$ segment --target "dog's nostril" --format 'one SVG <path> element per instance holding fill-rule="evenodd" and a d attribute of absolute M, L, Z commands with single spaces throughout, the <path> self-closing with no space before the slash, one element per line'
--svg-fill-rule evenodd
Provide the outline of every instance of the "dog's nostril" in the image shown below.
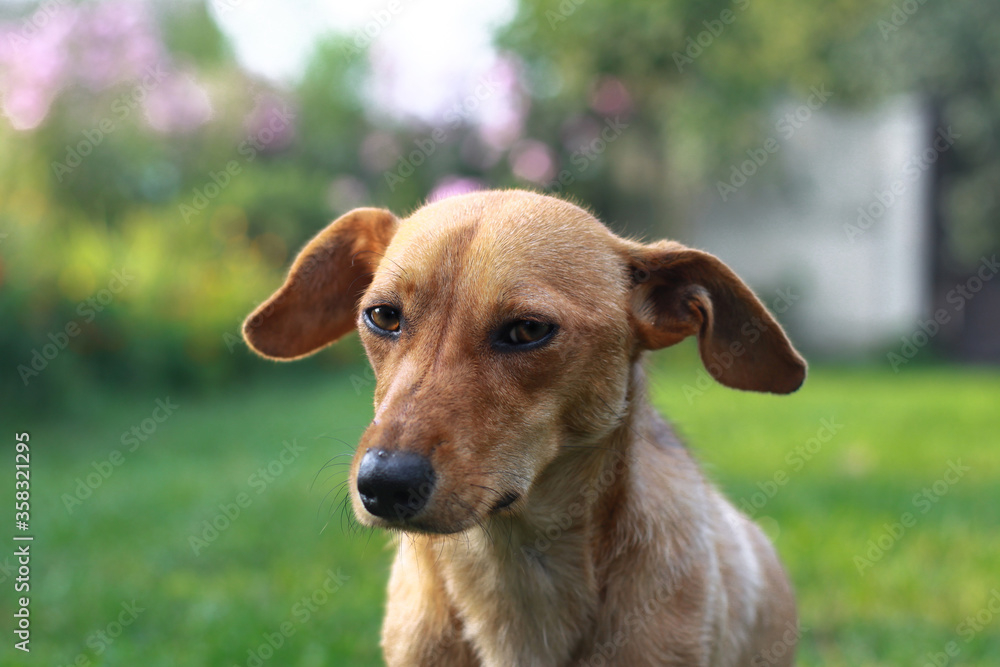
<path fill-rule="evenodd" d="M 371 447 L 366 452 L 360 464 L 357 475 L 357 488 L 365 509 L 373 515 L 390 520 L 405 520 L 413 517 L 423 509 L 434 488 L 435 474 L 429 459 L 425 456 L 412 452 L 388 451 Z"/>

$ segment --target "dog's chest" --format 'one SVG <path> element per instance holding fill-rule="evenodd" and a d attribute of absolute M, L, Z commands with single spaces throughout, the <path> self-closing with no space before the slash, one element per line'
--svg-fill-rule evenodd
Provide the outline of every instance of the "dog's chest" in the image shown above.
<path fill-rule="evenodd" d="M 466 638 L 483 658 L 485 667 L 516 665 L 550 665 L 566 663 L 593 623 L 598 601 L 597 587 L 588 545 L 582 534 L 565 531 L 554 540 L 546 537 L 546 532 L 496 531 L 489 536 L 482 534 L 471 537 L 467 544 L 456 543 L 454 557 L 441 562 L 445 586 L 451 601 L 461 618 Z"/>

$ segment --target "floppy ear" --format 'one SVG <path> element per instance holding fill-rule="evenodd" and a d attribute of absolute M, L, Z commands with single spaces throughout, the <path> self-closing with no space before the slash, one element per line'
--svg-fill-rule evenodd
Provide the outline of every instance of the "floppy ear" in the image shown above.
<path fill-rule="evenodd" d="M 707 370 L 721 384 L 738 389 L 777 393 L 791 393 L 800 387 L 806 375 L 806 363 L 793 347 L 780 326 L 747 286 L 718 258 L 675 242 L 665 241 L 632 249 L 633 286 L 631 307 L 639 340 L 647 349 L 657 349 L 676 344 L 688 336 L 697 335 L 700 355 Z"/>
<path fill-rule="evenodd" d="M 379 259 L 395 233 L 398 221 L 390 211 L 373 208 L 360 208 L 349 212 L 333 222 L 308 243 L 295 260 L 283 286 L 249 316 L 243 326 L 243 335 L 249 346 L 263 356 L 274 359 L 289 360 L 308 355 L 333 342 L 354 328 L 358 300 L 369 285 Z"/>

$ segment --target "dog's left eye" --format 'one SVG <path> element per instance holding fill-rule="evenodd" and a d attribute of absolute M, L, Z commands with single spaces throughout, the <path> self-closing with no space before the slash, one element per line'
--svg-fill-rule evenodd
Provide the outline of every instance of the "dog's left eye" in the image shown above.
<path fill-rule="evenodd" d="M 388 333 L 394 333 L 399 331 L 400 327 L 400 314 L 398 310 L 389 306 L 376 306 L 366 310 L 365 315 L 367 322 L 376 329 Z"/>
<path fill-rule="evenodd" d="M 555 325 L 534 320 L 521 320 L 512 323 L 505 328 L 499 342 L 508 346 L 529 346 L 533 344 L 539 344 L 548 338 L 555 331 Z"/>

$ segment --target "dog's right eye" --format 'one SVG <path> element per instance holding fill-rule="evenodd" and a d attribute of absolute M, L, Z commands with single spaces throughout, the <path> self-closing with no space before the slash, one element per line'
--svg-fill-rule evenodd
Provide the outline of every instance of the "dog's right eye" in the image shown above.
<path fill-rule="evenodd" d="M 527 319 L 514 321 L 501 328 L 496 337 L 494 345 L 501 350 L 517 350 L 524 351 L 534 349 L 543 345 L 549 341 L 555 332 L 556 325 L 540 321 Z"/>
<path fill-rule="evenodd" d="M 364 312 L 366 323 L 378 333 L 395 333 L 399 331 L 400 327 L 400 314 L 398 310 L 390 306 L 373 306 Z"/>

